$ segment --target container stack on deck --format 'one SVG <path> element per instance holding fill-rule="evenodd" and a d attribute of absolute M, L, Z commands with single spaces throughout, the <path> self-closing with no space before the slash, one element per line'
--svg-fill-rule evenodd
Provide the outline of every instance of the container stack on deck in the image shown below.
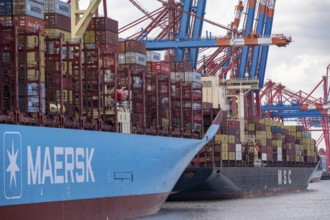
<path fill-rule="evenodd" d="M 1 69 L 1 112 L 7 112 L 11 117 L 2 116 L 5 122 L 13 123 L 20 119 L 22 123 L 28 124 L 36 119 L 22 117 L 25 114 L 40 112 L 45 112 L 45 107 L 44 102 L 45 94 L 41 88 L 44 88 L 44 52 L 43 48 L 44 18 L 43 20 L 44 12 L 42 1 L 20 1 L 16 0 L 10 1 L 1 1 L 2 6 L 0 12 L 0 21 L 1 43 L 0 47 L 1 59 L 0 63 Z"/>
<path fill-rule="evenodd" d="M 251 165 L 258 161 L 267 165 L 289 163 L 316 163 L 315 140 L 310 138 L 310 133 L 304 132 L 302 127 L 286 127 L 281 123 L 268 119 L 260 119 L 256 117 L 240 118 L 242 114 L 237 113 L 236 101 L 240 98 L 235 91 L 220 90 L 219 79 L 215 78 L 208 82 L 202 79 L 201 74 L 193 71 L 189 62 L 176 62 L 173 55 L 166 54 L 163 61 L 160 53 L 146 50 L 145 43 L 133 40 L 118 40 L 118 22 L 109 18 L 101 17 L 93 17 L 82 39 L 71 39 L 70 14 L 70 4 L 57 0 L 34 1 L 0 0 L 0 4 L 5 5 L 0 11 L 0 32 L 1 36 L 0 47 L 1 58 L 0 62 L 1 122 L 97 130 L 106 130 L 129 133 L 195 138 L 201 138 L 204 132 L 211 124 L 214 117 L 221 108 L 223 112 L 221 126 L 216 137 L 196 157 L 192 162 L 192 166 Z M 230 95 L 226 99 L 225 91 Z"/>

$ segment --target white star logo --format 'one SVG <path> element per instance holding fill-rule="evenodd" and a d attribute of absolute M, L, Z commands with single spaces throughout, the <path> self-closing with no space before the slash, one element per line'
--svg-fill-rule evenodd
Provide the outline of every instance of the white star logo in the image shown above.
<path fill-rule="evenodd" d="M 16 188 L 16 172 L 20 171 L 19 166 L 18 168 L 16 160 L 17 162 L 18 149 L 15 153 L 14 150 L 14 143 L 12 140 L 12 148 L 10 153 L 7 149 L 7 151 L 10 163 L 7 169 L 6 168 L 6 172 L 10 172 L 10 189 L 12 185 L 12 181 L 14 181 Z"/>

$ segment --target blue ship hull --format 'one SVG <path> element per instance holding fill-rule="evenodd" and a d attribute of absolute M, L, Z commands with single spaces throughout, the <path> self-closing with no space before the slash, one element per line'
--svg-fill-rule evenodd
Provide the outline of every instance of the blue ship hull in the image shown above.
<path fill-rule="evenodd" d="M 59 219 L 116 219 L 129 218 L 156 213 L 166 199 L 185 168 L 195 155 L 216 133 L 218 126 L 214 124 L 210 128 L 203 140 L 126 134 L 92 131 L 12 125 L 0 125 L 1 142 L 0 155 L 0 213 L 1 219 Z"/>

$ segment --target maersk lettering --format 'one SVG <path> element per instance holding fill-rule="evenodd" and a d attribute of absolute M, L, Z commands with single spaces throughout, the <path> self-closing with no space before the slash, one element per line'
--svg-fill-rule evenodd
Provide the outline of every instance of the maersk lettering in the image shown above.
<path fill-rule="evenodd" d="M 30 9 L 31 11 L 37 13 L 41 14 L 42 13 L 42 9 L 36 6 L 31 6 Z"/>
<path fill-rule="evenodd" d="M 92 161 L 94 153 L 94 148 L 86 148 L 60 147 L 56 147 L 52 148 L 48 147 L 42 148 L 39 146 L 35 149 L 28 145 L 27 150 L 27 173 L 28 177 L 27 179 L 28 185 L 43 184 L 48 183 L 53 184 L 74 183 L 95 182 L 94 174 L 92 167 Z M 44 149 L 44 152 L 41 150 Z"/>
<path fill-rule="evenodd" d="M 59 10 L 66 12 L 69 12 L 69 8 L 67 6 L 59 5 Z"/>

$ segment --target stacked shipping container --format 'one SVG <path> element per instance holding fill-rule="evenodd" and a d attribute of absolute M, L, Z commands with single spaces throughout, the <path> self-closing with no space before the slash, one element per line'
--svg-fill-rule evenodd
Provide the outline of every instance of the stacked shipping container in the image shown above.
<path fill-rule="evenodd" d="M 10 105 L 15 106 L 15 110 L 26 114 L 31 113 L 38 113 L 45 112 L 44 69 L 45 68 L 43 36 L 44 28 L 44 10 L 42 1 L 31 1 L 5 0 L 0 2 L 0 14 L 2 59 L 0 65 L 3 66 L 1 73 L 2 82 L 1 87 L 2 92 L 1 99 L 3 100 L 2 107 Z M 25 123 L 29 123 L 32 121 L 26 120 Z M 16 90 L 15 85 L 19 85 Z"/>
<path fill-rule="evenodd" d="M 226 112 L 223 112 L 222 124 L 213 141 L 209 142 L 196 156 L 192 161 L 190 166 L 195 167 L 210 167 L 229 166 L 253 166 L 260 165 L 271 166 L 290 165 L 298 166 L 308 164 L 313 164 L 317 162 L 317 150 L 315 146 L 315 140 L 311 138 L 310 132 L 306 132 L 302 126 L 285 126 L 281 123 L 271 119 L 258 119 L 255 117 L 249 118 L 248 123 L 246 126 L 245 135 L 249 135 L 251 142 L 241 142 L 240 135 L 239 121 L 231 118 L 227 118 Z M 259 165 L 256 161 L 260 161 Z"/>
<path fill-rule="evenodd" d="M 44 0 L 44 7 L 45 15 L 44 13 L 45 27 L 45 33 L 49 35 L 56 34 L 54 35 L 62 34 L 63 39 L 68 40 L 71 38 L 71 32 L 70 34 L 71 28 L 71 18 L 70 20 L 71 14 L 71 8 L 70 4 L 64 2 L 59 0 Z"/>

